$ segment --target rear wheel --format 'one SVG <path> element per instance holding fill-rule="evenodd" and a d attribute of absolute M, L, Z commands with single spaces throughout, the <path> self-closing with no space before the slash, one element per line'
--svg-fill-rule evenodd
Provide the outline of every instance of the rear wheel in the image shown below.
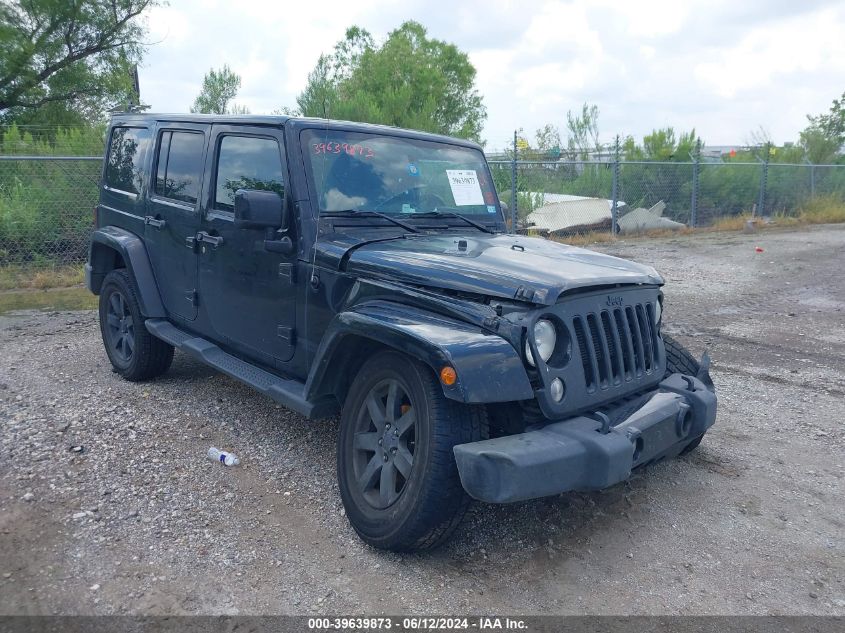
<path fill-rule="evenodd" d="M 146 380 L 164 373 L 169 367 L 173 358 L 174 348 L 161 340 L 154 337 L 147 331 L 140 310 L 137 291 L 131 274 L 125 269 L 115 269 L 106 276 L 100 293 L 99 306 L 100 328 L 106 352 L 115 371 L 123 377 L 132 381 Z"/>
<path fill-rule="evenodd" d="M 374 547 L 396 551 L 407 551 L 433 548 L 445 540 L 459 523 L 470 501 L 461 485 L 452 449 L 455 445 L 482 439 L 487 435 L 486 417 L 482 407 L 462 405 L 446 398 L 432 371 L 426 366 L 393 351 L 380 353 L 366 362 L 353 382 L 343 407 L 338 445 L 338 480 L 342 499 L 350 522 L 362 539 Z"/>
<path fill-rule="evenodd" d="M 680 343 L 667 334 L 662 335 L 666 351 L 667 361 L 666 376 L 676 373 L 680 373 L 693 376 L 697 375 L 700 369 L 700 364 L 696 358 Z M 703 433 L 689 442 L 680 454 L 684 455 L 693 451 L 699 446 L 703 438 Z"/>

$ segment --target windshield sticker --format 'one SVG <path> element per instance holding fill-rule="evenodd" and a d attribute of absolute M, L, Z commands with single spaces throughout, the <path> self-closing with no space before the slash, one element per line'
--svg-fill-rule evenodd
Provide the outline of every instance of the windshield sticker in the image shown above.
<path fill-rule="evenodd" d="M 403 203 L 401 212 L 404 214 L 411 214 L 415 213 L 416 209 L 411 205 L 407 203 Z"/>
<path fill-rule="evenodd" d="M 413 163 L 409 163 L 408 166 L 408 172 L 410 176 L 419 176 L 419 170 L 417 166 Z"/>
<path fill-rule="evenodd" d="M 370 147 L 364 145 L 332 142 L 312 144 L 314 154 L 340 154 L 342 151 L 351 156 L 357 155 L 366 158 L 373 158 L 375 154 L 374 150 Z"/>
<path fill-rule="evenodd" d="M 456 206 L 463 206 L 480 205 L 484 204 L 484 200 L 476 170 L 446 170 L 446 174 L 448 179 Z"/>
<path fill-rule="evenodd" d="M 488 213 L 493 214 L 497 213 L 496 212 L 496 208 L 495 205 L 487 205 L 487 209 Z"/>

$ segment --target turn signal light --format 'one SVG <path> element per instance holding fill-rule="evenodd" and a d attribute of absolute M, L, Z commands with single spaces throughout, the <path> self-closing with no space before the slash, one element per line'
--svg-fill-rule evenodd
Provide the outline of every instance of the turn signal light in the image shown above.
<path fill-rule="evenodd" d="M 446 366 L 441 369 L 439 376 L 442 383 L 448 386 L 451 386 L 455 384 L 457 377 L 455 370 L 451 366 Z"/>

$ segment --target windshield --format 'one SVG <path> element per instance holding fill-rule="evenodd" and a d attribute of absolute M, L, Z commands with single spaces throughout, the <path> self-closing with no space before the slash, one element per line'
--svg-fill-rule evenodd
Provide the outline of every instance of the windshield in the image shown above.
<path fill-rule="evenodd" d="M 473 216 L 478 220 L 500 220 L 495 190 L 482 153 L 474 149 L 447 144 L 392 136 L 331 130 L 307 130 L 302 133 L 303 149 L 307 154 L 321 212 L 368 211 L 409 216 L 416 213 L 450 212 Z"/>

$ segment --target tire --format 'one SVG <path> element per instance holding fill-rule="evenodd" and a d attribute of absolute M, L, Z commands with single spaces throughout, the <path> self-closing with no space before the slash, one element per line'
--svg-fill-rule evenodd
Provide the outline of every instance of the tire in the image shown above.
<path fill-rule="evenodd" d="M 685 347 L 669 335 L 663 334 L 662 336 L 665 346 L 667 359 L 666 376 L 675 373 L 680 373 L 695 376 L 699 372 L 700 364 Z"/>
<path fill-rule="evenodd" d="M 700 367 L 699 363 L 685 347 L 669 335 L 663 334 L 662 336 L 666 351 L 667 361 L 666 376 L 676 373 L 694 376 L 698 374 Z M 680 455 L 685 455 L 696 449 L 700 444 L 704 436 L 703 434 L 690 441 L 680 453 Z"/>
<path fill-rule="evenodd" d="M 465 513 L 470 501 L 460 482 L 453 451 L 454 445 L 485 439 L 487 435 L 487 419 L 484 407 L 463 405 L 446 398 L 440 385 L 430 368 L 397 352 L 389 351 L 379 353 L 365 362 L 349 389 L 341 414 L 341 427 L 338 439 L 338 484 L 348 519 L 362 540 L 374 547 L 394 551 L 430 550 L 445 541 L 457 526 Z"/>
<path fill-rule="evenodd" d="M 126 269 L 115 269 L 106 276 L 101 289 L 99 301 L 99 317 L 101 333 L 106 352 L 115 372 L 130 381 L 141 381 L 153 378 L 166 372 L 172 362 L 174 351 L 172 346 L 152 336 L 144 326 L 144 319 L 141 314 L 137 291 L 134 280 Z"/>

